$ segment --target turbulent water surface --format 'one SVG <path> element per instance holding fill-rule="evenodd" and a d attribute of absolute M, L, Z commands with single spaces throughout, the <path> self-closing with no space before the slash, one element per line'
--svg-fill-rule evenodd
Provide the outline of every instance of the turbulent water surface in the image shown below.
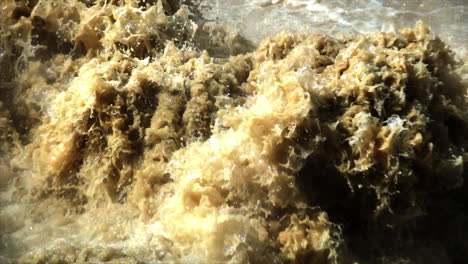
<path fill-rule="evenodd" d="M 466 55 L 468 5 L 462 0 L 439 1 L 425 0 L 406 1 L 270 0 L 255 1 L 85 0 L 2 0 L 0 6 L 0 263 L 466 263 L 468 259 L 467 197 L 468 101 Z"/>
<path fill-rule="evenodd" d="M 466 47 L 468 32 L 467 25 L 468 7 L 464 0 L 450 0 L 446 1 L 426 0 L 403 1 L 389 0 L 375 0 L 369 1 L 353 0 L 349 1 L 331 0 L 263 0 L 245 1 L 241 0 L 225 1 L 214 1 L 201 1 L 197 7 L 207 20 L 214 21 L 242 34 L 245 38 L 257 43 L 267 36 L 285 31 L 292 32 L 312 32 L 330 35 L 366 33 L 399 29 L 412 25 L 419 20 L 424 21 L 428 26 L 461 54 L 466 55 Z"/>

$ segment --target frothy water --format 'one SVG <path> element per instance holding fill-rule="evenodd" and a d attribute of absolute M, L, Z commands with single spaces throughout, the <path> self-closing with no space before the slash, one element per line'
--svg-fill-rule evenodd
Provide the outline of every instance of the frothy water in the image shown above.
<path fill-rule="evenodd" d="M 0 204 L 0 263 L 226 263 L 278 263 L 307 260 L 317 262 L 358 261 L 369 252 L 383 258 L 382 263 L 404 260 L 436 247 L 427 257 L 436 264 L 450 261 L 444 245 L 425 243 L 432 240 L 411 229 L 418 236 L 413 244 L 400 241 L 406 222 L 426 214 L 426 188 L 458 189 L 463 181 L 466 118 L 466 89 L 458 76 L 459 66 L 438 39 L 434 39 L 424 23 L 452 47 L 459 59 L 466 55 L 468 9 L 465 1 L 430 1 L 249 0 L 180 1 L 186 9 L 177 10 L 173 1 L 97 1 L 10 1 L 0 2 L 0 9 L 9 15 L 0 18 L 0 68 Z M 380 251 L 386 245 L 399 246 L 387 261 Z M 455 229 L 467 217 L 459 212 L 451 220 Z M 435 221 L 446 221 L 444 214 L 433 214 Z M 455 247 L 464 247 L 462 238 Z M 440 260 L 432 257 L 440 253 Z"/>
<path fill-rule="evenodd" d="M 433 0 L 413 0 L 409 1 L 389 0 L 354 0 L 350 1 L 332 0 L 236 0 L 227 1 L 215 0 L 213 1 L 201 1 L 199 6 L 205 18 L 216 22 L 232 30 L 237 31 L 246 38 L 256 43 L 266 37 L 283 31 L 294 32 L 308 32 L 332 35 L 366 33 L 382 31 L 386 32 L 404 28 L 414 24 L 419 20 L 423 21 L 428 26 L 454 49 L 461 56 L 466 56 L 466 52 L 468 40 L 468 6 L 465 0 L 449 0 L 445 1 Z"/>

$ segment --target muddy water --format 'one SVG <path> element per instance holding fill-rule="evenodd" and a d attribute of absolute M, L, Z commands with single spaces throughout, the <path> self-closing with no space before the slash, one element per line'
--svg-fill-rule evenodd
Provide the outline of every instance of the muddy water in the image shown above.
<path fill-rule="evenodd" d="M 468 33 L 466 27 L 468 12 L 468 8 L 465 1 L 461 0 L 438 1 L 428 0 L 402 1 L 383 0 L 363 1 L 358 0 L 352 1 L 318 0 L 260 0 L 250 1 L 237 0 L 233 1 L 201 1 L 199 8 L 205 18 L 221 24 L 239 32 L 248 39 L 257 43 L 267 36 L 285 31 L 322 33 L 330 35 L 366 33 L 404 28 L 421 20 L 453 48 L 457 49 L 459 55 L 466 55 L 466 46 Z"/>
<path fill-rule="evenodd" d="M 462 59 L 466 52 L 466 7 L 462 1 L 352 1 L 245 1 L 77 1 L 4 1 L 0 5 L 0 66 L 0 263 L 247 263 L 462 263 L 466 258 L 466 186 L 468 112 L 465 63 Z"/>

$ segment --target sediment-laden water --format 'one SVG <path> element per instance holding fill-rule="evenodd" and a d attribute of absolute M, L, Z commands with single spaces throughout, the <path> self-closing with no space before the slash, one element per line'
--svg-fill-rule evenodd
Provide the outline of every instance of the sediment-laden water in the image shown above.
<path fill-rule="evenodd" d="M 347 5 L 342 1 L 51 1 L 5 1 L 0 2 L 0 263 L 462 263 L 467 260 L 466 193 L 467 164 L 468 96 L 466 81 L 466 5 L 461 1 L 351 1 Z"/>

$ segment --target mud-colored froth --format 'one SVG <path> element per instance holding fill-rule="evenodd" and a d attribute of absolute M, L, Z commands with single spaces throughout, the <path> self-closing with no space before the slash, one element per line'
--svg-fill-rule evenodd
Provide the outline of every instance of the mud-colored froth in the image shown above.
<path fill-rule="evenodd" d="M 279 33 L 283 31 L 320 33 L 334 36 L 342 34 L 364 34 L 381 31 L 389 31 L 406 27 L 420 20 L 427 25 L 458 53 L 460 57 L 467 56 L 468 31 L 466 27 L 468 14 L 468 6 L 464 0 L 448 0 L 444 1 L 432 0 L 413 0 L 409 1 L 391 0 L 361 0 L 351 1 L 329 0 L 258 0 L 208 1 L 198 0 L 200 11 L 207 20 L 213 21 L 226 27 L 233 31 L 238 32 L 249 40 L 258 43 L 265 37 Z"/>
<path fill-rule="evenodd" d="M 453 52 L 421 22 L 393 33 L 378 32 L 334 38 L 319 34 L 285 32 L 265 38 L 256 48 L 246 39 L 226 29 L 205 22 L 197 11 L 198 6 L 176 1 L 7 1 L 0 2 L 0 66 L 0 262 L 5 263 L 409 263 L 462 263 L 466 258 L 466 187 L 468 111 L 465 62 L 456 60 Z"/>

